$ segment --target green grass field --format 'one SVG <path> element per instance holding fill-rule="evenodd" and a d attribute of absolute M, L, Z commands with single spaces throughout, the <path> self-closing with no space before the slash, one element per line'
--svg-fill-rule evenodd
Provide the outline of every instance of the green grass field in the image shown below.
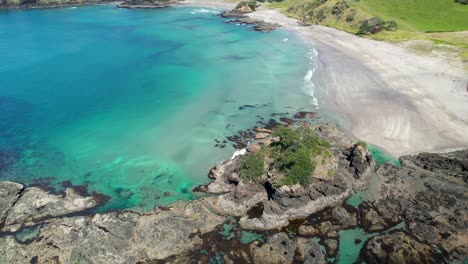
<path fill-rule="evenodd" d="M 392 19 L 405 28 L 421 31 L 430 32 L 438 32 L 461 31 L 468 30 L 468 5 L 462 5 L 451 0 L 361 0 L 359 4 L 360 8 L 373 15 L 380 16 L 385 19 Z"/>
<path fill-rule="evenodd" d="M 312 24 L 318 24 L 332 27 L 352 33 L 358 33 L 361 25 L 364 20 L 377 16 L 387 21 L 394 20 L 398 23 L 398 31 L 383 31 L 379 33 L 365 36 L 373 39 L 397 42 L 412 40 L 428 40 L 434 44 L 421 48 L 431 50 L 441 48 L 448 45 L 459 50 L 455 54 L 468 64 L 468 33 L 459 31 L 468 31 L 468 5 L 463 5 L 450 0 L 326 0 L 286 0 L 269 4 L 269 8 L 277 8 L 287 15 L 298 19 L 305 23 Z M 339 12 L 335 12 L 337 4 L 343 6 L 343 1 L 349 4 L 347 8 L 341 8 Z"/>

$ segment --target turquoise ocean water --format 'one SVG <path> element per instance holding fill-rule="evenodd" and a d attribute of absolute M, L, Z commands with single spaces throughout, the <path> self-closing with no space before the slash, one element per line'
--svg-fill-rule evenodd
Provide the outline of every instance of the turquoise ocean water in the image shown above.
<path fill-rule="evenodd" d="M 314 51 L 304 45 L 298 37 L 284 30 L 267 33 L 256 32 L 247 26 L 227 24 L 215 14 L 220 10 L 189 7 L 172 8 L 159 10 L 127 10 L 106 5 L 56 9 L 0 11 L 0 180 L 12 180 L 30 184 L 39 183 L 48 185 L 60 190 L 63 181 L 70 181 L 76 185 L 86 185 L 89 190 L 109 195 L 111 199 L 103 210 L 130 208 L 148 209 L 180 199 L 192 199 L 191 188 L 208 181 L 207 174 L 211 167 L 231 156 L 234 150 L 230 145 L 223 149 L 215 147 L 214 141 L 256 124 L 257 116 L 269 117 L 270 113 L 303 110 L 314 110 L 313 85 L 309 80 L 314 66 Z M 239 110 L 240 106 L 249 104 L 258 107 Z"/>

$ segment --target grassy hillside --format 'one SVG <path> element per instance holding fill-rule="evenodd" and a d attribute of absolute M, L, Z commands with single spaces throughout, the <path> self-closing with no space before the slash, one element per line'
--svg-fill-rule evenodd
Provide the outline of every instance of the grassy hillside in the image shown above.
<path fill-rule="evenodd" d="M 459 31 L 468 30 L 468 5 L 464 5 L 456 3 L 452 0 L 371 0 L 360 0 L 359 7 L 371 14 L 380 16 L 383 18 L 389 18 L 393 19 L 403 26 L 407 26 L 415 30 L 430 32 L 433 31 Z"/>
<path fill-rule="evenodd" d="M 463 5 L 452 0 L 286 0 L 269 4 L 270 8 L 278 8 L 287 15 L 298 19 L 307 24 L 318 24 L 333 27 L 353 33 L 359 33 L 364 21 L 377 16 L 384 21 L 395 21 L 398 26 L 398 30 L 382 30 L 377 34 L 367 35 L 367 37 L 380 40 L 397 41 L 403 41 L 419 39 L 432 41 L 434 47 L 424 47 L 424 49 L 434 49 L 448 45 L 456 47 L 458 52 L 464 60 L 468 62 L 468 32 L 459 32 L 468 30 L 468 5 Z"/>

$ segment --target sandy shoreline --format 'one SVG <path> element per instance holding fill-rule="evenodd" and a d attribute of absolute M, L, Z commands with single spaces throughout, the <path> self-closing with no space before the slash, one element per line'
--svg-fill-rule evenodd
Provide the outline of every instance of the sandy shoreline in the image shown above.
<path fill-rule="evenodd" d="M 424 56 L 416 55 L 404 48 L 394 44 L 366 39 L 334 29 L 322 26 L 303 27 L 297 24 L 297 20 L 288 17 L 275 10 L 261 9 L 249 15 L 253 18 L 279 24 L 288 29 L 297 32 L 318 51 L 319 69 L 314 76 L 321 111 L 344 114 L 346 120 L 341 120 L 341 125 L 358 138 L 380 147 L 396 156 L 426 151 L 436 151 L 441 152 L 468 147 L 468 93 L 467 88 L 468 74 L 460 63 L 435 56 Z M 184 5 L 203 6 L 230 9 L 236 4 L 206 0 L 187 0 Z"/>

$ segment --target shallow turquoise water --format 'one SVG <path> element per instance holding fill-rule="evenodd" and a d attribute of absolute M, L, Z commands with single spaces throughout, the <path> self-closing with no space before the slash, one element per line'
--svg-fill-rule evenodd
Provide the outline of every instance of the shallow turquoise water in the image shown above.
<path fill-rule="evenodd" d="M 109 5 L 41 10 L 0 11 L 0 155 L 10 160 L 0 172 L 0 179 L 32 183 L 45 183 L 60 190 L 62 182 L 68 180 L 77 185 L 87 185 L 88 189 L 111 196 L 111 200 L 103 210 L 129 208 L 148 209 L 180 199 L 192 199 L 191 188 L 208 180 L 206 176 L 209 169 L 217 163 L 230 157 L 233 151 L 232 147 L 214 148 L 214 141 L 256 124 L 257 115 L 268 117 L 273 112 L 293 112 L 298 109 L 314 110 L 310 79 L 305 77 L 313 66 L 313 53 L 294 34 L 280 30 L 268 34 L 255 32 L 248 27 L 227 24 L 214 14 L 220 11 L 188 7 L 153 10 L 135 10 L 119 9 Z M 239 105 L 255 105 L 259 107 L 239 110 Z"/>
<path fill-rule="evenodd" d="M 254 241 L 259 241 L 264 242 L 264 236 L 261 234 L 260 234 L 253 232 L 242 230 L 241 233 L 240 243 L 243 244 L 249 244 L 253 242 Z"/>
<path fill-rule="evenodd" d="M 402 222 L 389 229 L 379 233 L 366 233 L 363 229 L 359 228 L 344 230 L 339 231 L 340 238 L 339 241 L 339 247 L 337 263 L 340 264 L 349 264 L 354 263 L 357 261 L 361 249 L 367 240 L 375 236 L 382 234 L 387 233 L 394 230 L 403 230 L 407 228 L 404 222 Z"/>
<path fill-rule="evenodd" d="M 396 166 L 401 166 L 401 165 L 398 159 L 385 152 L 379 148 L 375 146 L 371 145 L 369 145 L 369 149 L 372 154 L 373 157 L 376 161 L 378 165 L 380 165 L 388 162 Z"/>

